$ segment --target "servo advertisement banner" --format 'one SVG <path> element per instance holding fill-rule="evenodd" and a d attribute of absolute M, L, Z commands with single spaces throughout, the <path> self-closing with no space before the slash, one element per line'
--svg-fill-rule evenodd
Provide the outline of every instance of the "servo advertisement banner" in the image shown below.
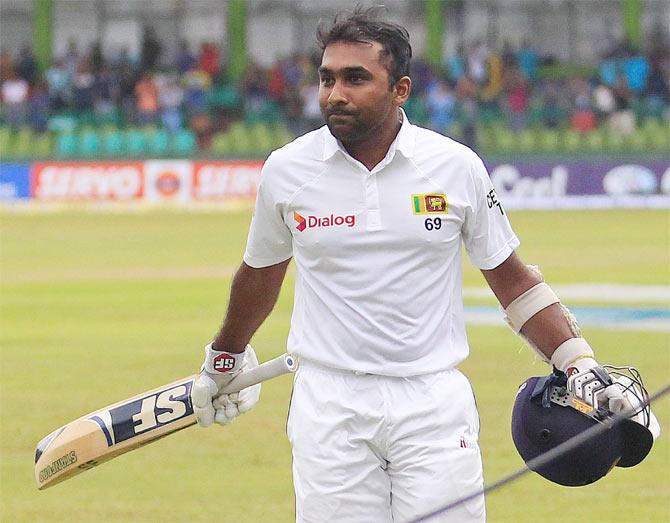
<path fill-rule="evenodd" d="M 40 162 L 32 164 L 0 164 L 0 202 L 5 204 L 13 202 L 78 203 L 140 203 L 186 205 L 219 204 L 230 202 L 253 202 L 261 176 L 262 161 L 147 160 L 119 162 Z M 620 161 L 609 158 L 597 159 L 521 159 L 509 162 L 488 162 L 487 166 L 499 200 L 507 208 L 660 207 L 670 208 L 670 160 Z"/>
<path fill-rule="evenodd" d="M 196 202 L 222 202 L 241 199 L 251 201 L 255 198 L 263 163 L 258 161 L 201 161 L 179 160 L 149 160 L 124 162 L 43 162 L 35 163 L 19 176 L 12 170 L 8 170 L 7 180 L 19 178 L 26 187 L 26 196 L 41 202 L 137 202 L 186 204 Z M 7 188 L 8 195 L 14 194 Z"/>
<path fill-rule="evenodd" d="M 88 162 L 73 162 L 69 163 L 37 163 L 32 166 L 30 178 L 31 195 L 35 200 L 47 202 L 52 201 L 113 201 L 124 202 L 143 199 L 145 193 L 144 186 L 145 176 L 143 162 L 120 162 L 116 163 Z"/>

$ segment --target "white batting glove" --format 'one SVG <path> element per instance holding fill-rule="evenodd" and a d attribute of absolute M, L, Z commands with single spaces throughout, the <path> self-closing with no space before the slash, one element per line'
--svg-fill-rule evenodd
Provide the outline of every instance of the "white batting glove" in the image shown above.
<path fill-rule="evenodd" d="M 203 427 L 208 427 L 214 422 L 224 425 L 231 423 L 237 416 L 251 409 L 257 402 L 260 396 L 261 385 L 259 384 L 246 388 L 239 392 L 228 394 L 220 394 L 219 391 L 225 387 L 240 373 L 258 366 L 258 362 L 255 352 L 251 346 L 247 345 L 244 352 L 235 354 L 213 350 L 211 343 L 205 347 L 205 359 L 200 374 L 192 388 L 191 397 L 194 411 L 198 424 Z"/>
<path fill-rule="evenodd" d="M 598 364 L 593 358 L 582 358 L 570 364 L 565 371 L 568 378 L 568 388 L 574 392 L 577 398 L 596 409 L 603 406 L 613 413 L 618 414 L 633 408 L 624 394 L 622 388 L 615 384 L 605 369 Z"/>
<path fill-rule="evenodd" d="M 617 414 L 632 407 L 630 403 L 619 386 L 612 386 L 612 379 L 594 358 L 593 351 L 585 339 L 580 337 L 569 339 L 559 346 L 551 356 L 552 365 L 567 375 L 570 389 L 574 391 L 577 398 L 595 409 L 602 406 Z M 597 366 L 603 371 L 602 376 L 594 370 Z"/>

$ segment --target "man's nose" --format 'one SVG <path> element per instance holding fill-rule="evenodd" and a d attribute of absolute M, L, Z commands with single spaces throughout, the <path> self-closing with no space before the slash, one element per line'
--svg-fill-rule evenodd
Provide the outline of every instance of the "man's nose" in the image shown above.
<path fill-rule="evenodd" d="M 328 97 L 328 104 L 332 106 L 346 104 L 347 100 L 343 92 L 340 82 L 336 81 L 334 84 Z"/>

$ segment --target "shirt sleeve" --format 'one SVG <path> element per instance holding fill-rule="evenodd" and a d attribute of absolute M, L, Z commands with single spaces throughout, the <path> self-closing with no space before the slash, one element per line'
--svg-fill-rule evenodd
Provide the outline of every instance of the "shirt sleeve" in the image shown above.
<path fill-rule="evenodd" d="M 265 267 L 279 263 L 286 260 L 292 256 L 292 235 L 284 220 L 281 202 L 278 197 L 273 178 L 271 156 L 263 167 L 253 215 L 249 231 L 245 253 L 243 259 L 246 264 L 255 268 Z"/>
<path fill-rule="evenodd" d="M 471 182 L 470 205 L 466 210 L 463 231 L 463 238 L 465 247 L 470 259 L 474 265 L 483 270 L 493 269 L 505 261 L 520 244 L 519 240 L 514 233 L 502 204 L 498 198 L 485 166 L 478 156 L 474 155 L 470 165 Z"/>

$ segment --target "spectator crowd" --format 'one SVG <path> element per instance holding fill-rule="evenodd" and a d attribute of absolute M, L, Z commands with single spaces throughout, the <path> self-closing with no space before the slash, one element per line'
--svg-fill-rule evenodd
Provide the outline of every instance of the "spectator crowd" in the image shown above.
<path fill-rule="evenodd" d="M 317 98 L 319 53 L 300 53 L 278 60 L 266 69 L 251 61 L 242 80 L 233 83 L 226 74 L 225 53 L 215 43 L 204 42 L 196 53 L 183 41 L 174 56 L 165 56 L 161 42 L 150 28 L 145 29 L 139 58 L 133 60 L 126 51 L 110 58 L 98 43 L 83 53 L 75 41 L 70 41 L 66 53 L 55 58 L 46 70 L 40 71 L 29 45 L 14 55 L 5 50 L 0 55 L 1 117 L 5 125 L 15 129 L 29 125 L 36 133 L 59 129 L 85 121 L 97 125 L 137 126 L 156 125 L 173 132 L 185 127 L 194 131 L 201 147 L 206 149 L 212 134 L 226 130 L 232 122 L 242 119 L 283 121 L 294 135 L 322 125 Z M 460 48 L 437 68 L 418 58 L 413 63 L 413 95 L 406 108 L 412 120 L 446 134 L 456 133 L 466 143 L 474 144 L 477 124 L 489 121 L 501 122 L 514 133 L 538 126 L 545 128 L 571 128 L 584 133 L 602 125 L 622 135 L 633 133 L 640 117 L 670 119 L 669 48 L 660 36 L 647 41 L 644 53 L 622 42 L 614 47 L 593 67 L 577 67 L 556 63 L 539 55 L 527 42 L 516 48 L 508 43 L 496 50 L 479 41 Z"/>

